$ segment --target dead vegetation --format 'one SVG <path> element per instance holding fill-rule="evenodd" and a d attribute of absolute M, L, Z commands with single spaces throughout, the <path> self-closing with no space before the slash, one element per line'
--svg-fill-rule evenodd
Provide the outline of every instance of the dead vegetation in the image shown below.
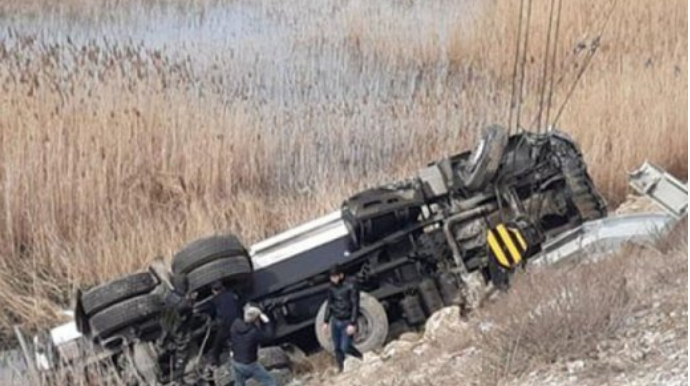
<path fill-rule="evenodd" d="M 51 2 L 0 0 L 3 30 L 0 41 L 0 301 L 7 306 L 0 320 L 1 331 L 16 323 L 31 329 L 53 324 L 75 289 L 144 267 L 157 256 L 168 256 L 191 239 L 216 232 L 237 232 L 247 243 L 336 208 L 344 197 L 364 187 L 408 176 L 426 162 L 466 148 L 484 123 L 505 121 L 509 99 L 515 2 L 492 1 L 469 7 L 463 2 L 369 2 L 289 3 L 265 1 L 257 14 L 282 28 L 275 36 L 287 50 L 285 61 L 273 58 L 277 53 L 264 48 L 272 39 L 266 35 L 242 36 L 248 43 L 237 48 L 222 45 L 210 56 L 199 41 L 199 53 L 146 47 L 136 42 L 108 39 L 106 26 L 126 27 L 134 16 L 160 17 L 174 1 L 148 6 L 137 0 L 101 8 L 101 2 L 69 1 L 45 8 Z M 602 41 L 602 48 L 558 124 L 580 141 L 600 188 L 615 202 L 625 190 L 625 172 L 647 157 L 681 176 L 687 174 L 687 2 L 679 1 L 652 2 L 638 0 L 620 6 Z M 594 36 L 591 29 L 605 4 L 591 0 L 565 1 L 559 72 L 571 77 L 579 55 L 570 53 L 579 43 L 590 44 Z M 21 29 L 22 14 L 54 26 L 53 15 L 71 25 L 103 26 L 104 33 L 55 40 Z M 541 71 L 537 43 L 528 68 L 528 90 L 534 91 Z M 218 3 L 209 0 L 183 9 L 204 16 L 217 10 Z M 545 19 L 543 0 L 535 0 L 533 20 Z M 567 87 L 559 87 L 555 102 L 561 102 Z M 526 116 L 533 116 L 534 101 L 529 99 Z M 535 37 L 545 27 L 535 21 Z"/>
<path fill-rule="evenodd" d="M 615 337 L 625 323 L 639 310 L 657 301 L 651 294 L 658 293 L 671 294 L 687 306 L 687 238 L 687 222 L 683 221 L 663 242 L 668 248 L 659 250 L 646 247 L 628 246 L 615 255 L 596 262 L 584 262 L 558 268 L 538 268 L 518 276 L 510 290 L 493 304 L 478 313 L 483 325 L 478 344 L 482 352 L 479 376 L 483 384 L 492 385 L 524 375 L 536 369 L 556 363 L 563 363 L 591 356 L 605 340 Z M 685 280 L 685 286 L 677 286 Z"/>
<path fill-rule="evenodd" d="M 560 359 L 577 358 L 596 346 L 597 342 L 613 333 L 634 306 L 634 301 L 627 287 L 627 278 L 620 272 L 623 256 L 592 265 L 586 265 L 556 272 L 552 269 L 536 270 L 516 279 L 515 285 L 504 299 L 500 299 L 500 306 L 486 310 L 488 327 L 481 343 L 483 350 L 486 354 L 483 378 L 489 383 L 496 382 L 501 379 L 521 375 L 539 365 L 553 363 Z"/>

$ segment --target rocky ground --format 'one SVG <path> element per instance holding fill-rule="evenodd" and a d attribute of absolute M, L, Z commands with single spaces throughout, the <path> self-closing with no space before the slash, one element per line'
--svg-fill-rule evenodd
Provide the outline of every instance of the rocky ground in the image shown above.
<path fill-rule="evenodd" d="M 508 358 L 513 361 L 523 361 L 525 366 L 511 366 L 521 371 L 495 372 L 496 364 L 485 341 L 492 333 L 491 313 L 478 310 L 462 317 L 458 306 L 440 310 L 431 317 L 422 332 L 404 334 L 377 353 L 367 353 L 363 361 L 348 358 L 345 373 L 335 374 L 331 366 L 294 380 L 293 385 L 379 386 L 464 385 L 556 386 L 607 385 L 688 385 L 687 220 L 686 225 L 680 235 L 676 234 L 671 248 L 667 250 L 631 249 L 635 256 L 615 256 L 616 260 L 636 267 L 612 271 L 612 275 L 625 275 L 626 296 L 630 296 L 618 323 L 594 343 L 578 345 L 578 350 L 564 350 L 552 361 L 539 360 L 532 357 Z M 618 213 L 655 210 L 645 199 L 633 199 L 619 209 Z M 500 309 L 505 299 L 502 294 L 496 293 L 487 301 Z"/>
<path fill-rule="evenodd" d="M 633 313 L 626 318 L 623 326 L 611 337 L 598 343 L 595 349 L 588 355 L 565 362 L 560 362 L 534 371 L 521 379 L 514 380 L 506 384 L 521 386 L 612 385 L 643 386 L 668 386 L 688 384 L 688 329 L 687 276 L 676 278 L 642 301 Z"/>
<path fill-rule="evenodd" d="M 503 379 L 497 384 L 516 386 L 579 386 L 584 385 L 671 386 L 688 384 L 687 299 L 685 290 L 656 294 L 627 319 L 624 327 L 608 340 L 601 341 L 593 351 L 585 356 L 543 365 L 520 377 Z M 471 336 L 482 328 L 482 323 L 476 320 L 466 321 L 461 320 L 457 308 L 448 308 L 437 313 L 427 326 L 432 327 L 423 334 L 409 333 L 389 344 L 378 354 L 367 353 L 363 362 L 349 359 L 344 373 L 336 376 L 331 370 L 299 380 L 296 384 L 311 385 L 361 386 L 474 385 L 483 385 L 492 383 L 482 379 L 482 347 L 471 344 Z M 455 341 L 466 334 L 467 346 Z M 450 346 L 459 345 L 453 349 L 449 349 L 443 339 L 451 339 Z M 677 283 L 680 290 L 684 283 Z"/>

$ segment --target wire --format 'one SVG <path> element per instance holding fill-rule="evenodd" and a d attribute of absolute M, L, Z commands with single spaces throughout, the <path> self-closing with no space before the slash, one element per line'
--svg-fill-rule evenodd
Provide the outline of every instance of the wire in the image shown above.
<path fill-rule="evenodd" d="M 543 66 L 541 86 L 539 106 L 537 124 L 537 133 L 541 135 L 542 127 L 542 116 L 544 109 L 545 98 L 547 81 L 549 64 L 550 59 L 549 54 L 551 43 L 551 39 L 553 27 L 554 11 L 554 0 L 550 1 L 549 19 L 547 29 L 546 46 L 544 52 Z"/>
<path fill-rule="evenodd" d="M 568 92 L 565 99 L 561 105 L 554 119 L 553 125 L 555 126 L 560 118 L 567 104 L 570 100 L 581 80 L 585 72 L 589 66 L 597 52 L 601 42 L 601 38 L 603 35 L 614 11 L 618 3 L 618 0 L 614 0 L 612 5 L 607 14 L 600 32 L 590 45 L 587 57 L 576 78 Z"/>
<path fill-rule="evenodd" d="M 518 98 L 518 102 L 516 116 L 516 132 L 520 125 L 520 116 L 523 99 L 525 79 L 525 71 L 527 59 L 527 52 L 529 40 L 529 31 L 531 18 L 531 14 L 532 0 L 528 0 L 527 11 L 527 15 L 525 31 L 524 47 L 522 53 L 523 57 L 522 58 L 521 71 L 520 86 Z"/>
<path fill-rule="evenodd" d="M 517 84 L 518 66 L 520 54 L 520 48 L 522 37 L 522 24 L 523 18 L 524 0 L 520 0 L 520 9 L 518 17 L 518 29 L 516 45 L 512 79 L 511 98 L 509 108 L 508 133 L 509 135 L 512 133 L 513 117 L 513 111 L 516 106 L 516 92 Z"/>
<path fill-rule="evenodd" d="M 558 53 L 559 34 L 560 30 L 560 25 L 562 10 L 562 0 L 558 0 L 558 9 L 556 19 L 555 33 L 554 40 L 554 47 L 552 59 L 551 73 L 549 89 L 549 96 L 547 102 L 547 106 L 545 122 L 547 126 L 549 123 L 553 97 L 555 87 L 554 86 L 554 82 L 556 70 L 556 65 Z"/>

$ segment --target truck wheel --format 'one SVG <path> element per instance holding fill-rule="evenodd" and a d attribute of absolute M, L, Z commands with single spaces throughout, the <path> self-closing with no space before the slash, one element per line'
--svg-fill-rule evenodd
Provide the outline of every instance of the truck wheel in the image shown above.
<path fill-rule="evenodd" d="M 158 283 L 156 279 L 148 272 L 140 272 L 117 279 L 92 288 L 86 291 L 81 295 L 81 299 L 83 310 L 86 316 L 91 316 L 117 303 L 152 291 Z"/>
<path fill-rule="evenodd" d="M 252 267 L 247 256 L 235 256 L 219 259 L 203 265 L 190 272 L 187 276 L 187 289 L 189 293 L 203 290 L 215 282 L 219 281 L 224 282 L 241 282 L 248 281 L 252 272 Z"/>
<path fill-rule="evenodd" d="M 187 274 L 201 266 L 219 259 L 236 256 L 247 256 L 247 251 L 237 237 L 233 235 L 226 235 L 222 236 L 214 236 L 197 240 L 189 244 L 174 256 L 172 262 L 172 272 L 177 275 Z"/>
<path fill-rule="evenodd" d="M 260 348 L 258 351 L 258 361 L 268 370 L 286 368 L 290 367 L 290 360 L 287 354 L 281 347 L 275 346 Z"/>
<path fill-rule="evenodd" d="M 156 294 L 148 294 L 129 299 L 113 305 L 95 314 L 90 320 L 90 326 L 93 333 L 93 337 L 103 340 L 108 338 L 115 333 L 128 327 L 134 326 L 142 322 L 158 316 L 163 309 L 163 302 L 160 296 Z"/>
<path fill-rule="evenodd" d="M 355 347 L 362 353 L 374 350 L 383 347 L 388 335 L 389 325 L 387 315 L 385 310 L 381 303 L 373 296 L 365 292 L 360 292 L 360 315 L 358 319 L 358 329 L 354 343 Z M 317 314 L 315 326 L 317 339 L 322 348 L 331 353 L 335 352 L 330 332 L 324 333 L 321 327 L 323 325 L 326 307 L 326 301 L 321 306 Z"/>
<path fill-rule="evenodd" d="M 504 152 L 508 142 L 508 136 L 504 128 L 498 125 L 492 125 L 485 129 L 481 142 L 472 152 L 466 164 L 460 173 L 465 187 L 469 190 L 474 191 L 482 189 L 494 176 L 501 164 Z"/>

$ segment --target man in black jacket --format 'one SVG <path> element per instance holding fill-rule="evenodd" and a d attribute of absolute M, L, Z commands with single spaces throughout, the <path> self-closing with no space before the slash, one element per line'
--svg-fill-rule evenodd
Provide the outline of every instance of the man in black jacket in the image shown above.
<path fill-rule="evenodd" d="M 357 330 L 357 321 L 359 314 L 359 306 L 360 294 L 356 287 L 353 283 L 346 282 L 344 272 L 338 266 L 334 266 L 329 272 L 331 284 L 328 295 L 324 323 L 322 327 L 326 332 L 330 329 L 331 337 L 334 345 L 334 349 L 339 372 L 343 372 L 345 357 L 347 353 L 361 360 L 362 354 L 353 346 L 353 338 Z"/>
<path fill-rule="evenodd" d="M 276 380 L 272 376 L 258 361 L 258 349 L 260 344 L 270 338 L 271 334 L 268 317 L 257 308 L 252 306 L 247 306 L 244 311 L 244 317 L 235 321 L 232 326 L 231 331 L 231 336 L 233 356 L 233 367 L 235 386 L 244 386 L 247 380 L 252 378 L 264 386 L 277 386 Z M 262 329 L 262 324 L 268 328 L 266 330 Z"/>
<path fill-rule="evenodd" d="M 213 297 L 211 301 L 212 305 L 212 311 L 217 327 L 217 334 L 211 350 L 211 359 L 214 365 L 219 365 L 221 353 L 227 346 L 230 335 L 231 327 L 233 323 L 239 316 L 239 310 L 237 297 L 231 289 L 227 288 L 220 282 L 215 282 L 212 287 Z"/>

